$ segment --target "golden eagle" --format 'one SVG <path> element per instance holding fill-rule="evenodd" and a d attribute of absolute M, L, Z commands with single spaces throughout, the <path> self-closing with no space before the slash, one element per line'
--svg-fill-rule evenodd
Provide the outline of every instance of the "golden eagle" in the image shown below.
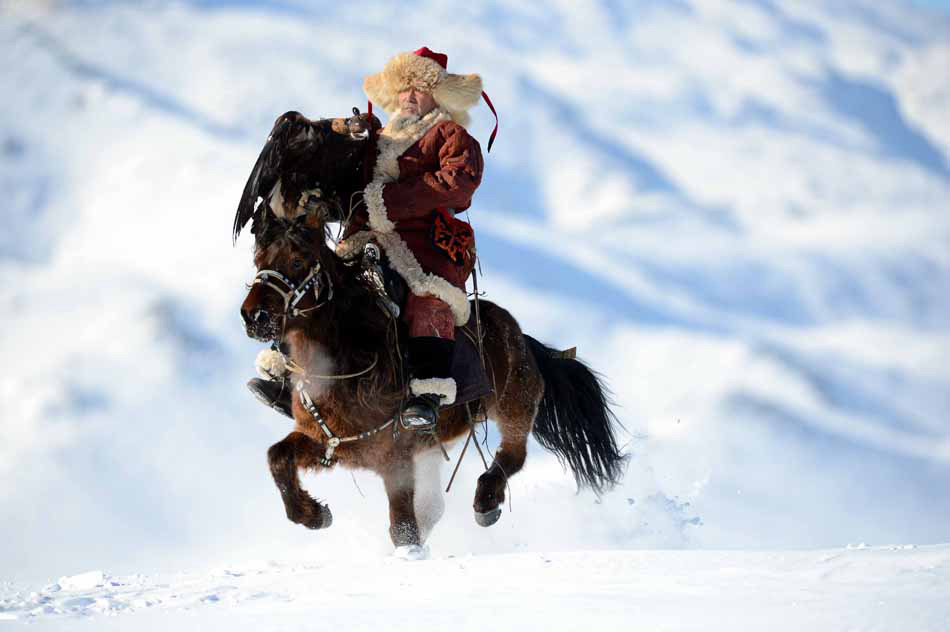
<path fill-rule="evenodd" d="M 257 225 L 268 209 L 280 218 L 291 219 L 298 215 L 300 207 L 311 208 L 319 204 L 325 207 L 329 221 L 341 221 L 347 218 L 355 202 L 355 197 L 370 179 L 372 163 L 375 156 L 376 131 L 382 126 L 373 114 L 361 114 L 357 108 L 353 108 L 353 117 L 312 120 L 293 110 L 278 117 L 245 185 L 233 224 L 232 237 L 234 242 L 246 224 L 252 220 L 252 233 L 257 233 Z"/>

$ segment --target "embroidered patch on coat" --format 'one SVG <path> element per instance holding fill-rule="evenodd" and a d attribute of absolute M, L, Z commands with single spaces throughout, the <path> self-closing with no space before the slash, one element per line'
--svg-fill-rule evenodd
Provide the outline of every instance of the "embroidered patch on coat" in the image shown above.
<path fill-rule="evenodd" d="M 462 265 L 469 255 L 473 242 L 473 230 L 468 223 L 453 217 L 445 209 L 440 209 L 436 212 L 433 228 L 433 242 L 440 249 L 457 265 Z"/>

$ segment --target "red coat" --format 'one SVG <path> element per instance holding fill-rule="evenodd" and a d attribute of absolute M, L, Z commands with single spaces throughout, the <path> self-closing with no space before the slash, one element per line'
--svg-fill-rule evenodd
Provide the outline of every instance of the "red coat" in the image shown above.
<path fill-rule="evenodd" d="M 469 208 L 473 194 L 481 182 L 483 161 L 479 143 L 460 125 L 451 121 L 443 121 L 435 124 L 397 158 L 399 178 L 383 185 L 382 198 L 388 219 L 395 224 L 394 232 L 401 238 L 418 262 L 423 272 L 437 275 L 463 291 L 474 264 L 474 256 L 468 255 L 462 264 L 456 264 L 445 251 L 436 246 L 433 239 L 436 209 L 445 208 L 459 212 Z M 351 220 L 344 235 L 344 240 L 369 226 L 367 211 L 361 207 Z"/>

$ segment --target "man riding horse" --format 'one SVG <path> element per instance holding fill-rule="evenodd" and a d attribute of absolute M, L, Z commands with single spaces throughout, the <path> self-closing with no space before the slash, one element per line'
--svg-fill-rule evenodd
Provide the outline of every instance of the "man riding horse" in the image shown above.
<path fill-rule="evenodd" d="M 480 410 L 496 424 L 500 440 L 491 462 L 478 478 L 472 506 L 476 523 L 486 528 L 500 519 L 510 477 L 523 469 L 530 435 L 571 470 L 578 485 L 602 493 L 620 481 L 627 458 L 618 446 L 608 398 L 598 375 L 571 354 L 554 349 L 525 334 L 510 312 L 488 300 L 479 304 L 481 362 L 475 359 L 486 389 L 479 395 L 476 380 L 461 378 L 457 386 L 450 372 L 454 351 L 459 351 L 455 369 L 467 364 L 460 356 L 472 351 L 464 336 L 455 350 L 456 327 L 469 324 L 469 304 L 464 286 L 476 259 L 471 227 L 454 216 L 469 206 L 483 173 L 480 145 L 465 131 L 466 111 L 483 95 L 479 77 L 448 74 L 446 57 L 425 48 L 393 57 L 382 72 L 363 82 L 368 96 L 393 116 L 382 130 L 377 119 L 354 108 L 353 118 L 312 121 L 295 111 L 279 116 L 249 178 L 235 217 L 233 236 L 253 219 L 256 276 L 240 309 L 248 336 L 275 344 L 258 356 L 258 370 L 272 380 L 252 380 L 250 387 L 262 400 L 294 418 L 292 431 L 268 449 L 268 464 L 289 520 L 313 530 L 332 525 L 331 509 L 301 486 L 299 471 L 324 471 L 337 466 L 374 471 L 381 477 L 389 503 L 389 532 L 394 546 L 417 555 L 444 509 L 438 463 L 445 452 L 437 447 L 475 433 L 472 411 L 461 405 L 439 411 L 441 406 L 478 400 Z M 384 294 L 393 279 L 380 262 L 403 278 L 410 294 L 399 310 Z M 334 252 L 327 240 L 327 222 L 344 222 L 344 235 Z M 409 384 L 400 353 L 391 353 L 404 332 L 408 333 Z M 406 321 L 394 329 L 396 314 Z"/>
<path fill-rule="evenodd" d="M 450 373 L 456 328 L 468 322 L 470 308 L 465 286 L 476 260 L 471 226 L 454 215 L 468 208 L 482 177 L 483 161 L 479 143 L 466 131 L 467 111 L 483 96 L 480 76 L 447 73 L 447 56 L 424 47 L 414 52 L 401 53 L 390 59 L 382 72 L 365 78 L 364 89 L 369 99 L 393 117 L 378 133 L 376 163 L 363 196 L 364 205 L 359 206 L 348 221 L 336 254 L 344 258 L 357 256 L 371 240 L 382 248 L 392 269 L 404 279 L 410 292 L 402 313 L 409 330 L 410 397 L 402 411 L 402 424 L 412 427 L 431 427 L 437 421 L 439 408 L 456 401 L 456 384 Z M 272 406 L 280 388 L 254 379 L 248 384 L 258 397 Z"/>

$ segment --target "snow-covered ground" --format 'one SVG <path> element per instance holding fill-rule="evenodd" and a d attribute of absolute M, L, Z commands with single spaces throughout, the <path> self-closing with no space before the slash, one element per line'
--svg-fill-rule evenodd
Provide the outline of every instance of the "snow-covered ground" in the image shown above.
<path fill-rule="evenodd" d="M 150 630 L 409 630 L 664 630 L 825 630 L 938 631 L 950 629 L 950 546 L 907 546 L 810 551 L 587 551 L 452 557 L 410 562 L 393 557 L 383 560 L 350 562 L 246 563 L 205 572 L 155 576 L 140 575 L 112 577 L 99 570 L 64 578 L 39 590 L 0 594 L 1 618 L 31 621 L 40 629 Z"/>
<path fill-rule="evenodd" d="M 869 569 L 904 600 L 885 615 L 932 624 L 945 614 L 928 597 L 946 579 L 945 548 L 851 551 L 827 563 L 828 552 L 715 554 L 707 549 L 842 549 L 850 543 L 950 543 L 950 22 L 947 15 L 875 0 L 482 3 L 417 0 L 411 16 L 381 4 L 227 0 L 127 3 L 0 1 L 0 195 L 0 579 L 35 590 L 56 578 L 101 568 L 122 579 L 109 598 L 121 605 L 141 572 L 144 593 L 162 594 L 154 574 L 235 564 L 239 579 L 195 577 L 202 586 L 241 585 L 233 595 L 250 595 L 260 580 L 267 612 L 278 618 L 280 589 L 311 605 L 310 566 L 345 570 L 353 559 L 372 576 L 417 575 L 420 586 L 446 591 L 426 579 L 464 564 L 474 573 L 518 575 L 550 551 L 588 551 L 550 556 L 554 564 L 574 565 L 585 589 L 618 582 L 645 618 L 692 607 L 677 598 L 699 593 L 697 614 L 747 594 L 770 599 L 758 578 L 814 590 L 858 627 L 872 622 L 875 589 L 848 569 Z M 244 180 L 276 115 L 293 108 L 312 116 L 338 115 L 365 104 L 359 83 L 395 52 L 424 46 L 448 52 L 451 71 L 480 73 L 501 117 L 501 130 L 471 213 L 484 269 L 479 287 L 515 314 L 527 332 L 558 347 L 574 346 L 611 384 L 632 458 L 624 485 L 601 499 L 578 493 L 554 459 L 534 444 L 499 525 L 481 530 L 471 518 L 471 498 L 481 465 L 470 451 L 431 542 L 434 560 L 404 567 L 390 560 L 385 497 L 375 477 L 338 471 L 304 482 L 335 511 L 333 528 L 316 534 L 288 523 L 264 462 L 265 450 L 289 429 L 283 419 L 259 406 L 243 388 L 259 346 L 245 338 L 237 310 L 252 272 L 248 235 L 232 249 L 229 226 Z M 657 576 L 681 565 L 722 585 L 676 584 Z M 172 613 L 164 601 L 121 621 L 160 622 Z M 480 106 L 470 130 L 485 142 L 494 121 Z M 592 596 L 606 618 L 632 602 Z M 4 609 L 20 615 L 35 608 L 15 604 L 15 588 L 3 588 Z M 225 592 L 198 617 L 229 616 Z M 253 574 L 243 560 L 292 560 Z M 824 567 L 852 580 L 823 591 Z M 488 613 L 516 606 L 492 592 Z M 669 592 L 641 593 L 640 574 Z M 602 585 L 586 558 L 611 569 Z M 794 608 L 776 587 L 776 614 Z M 800 616 L 825 616 L 820 609 L 799 608 Z"/>

